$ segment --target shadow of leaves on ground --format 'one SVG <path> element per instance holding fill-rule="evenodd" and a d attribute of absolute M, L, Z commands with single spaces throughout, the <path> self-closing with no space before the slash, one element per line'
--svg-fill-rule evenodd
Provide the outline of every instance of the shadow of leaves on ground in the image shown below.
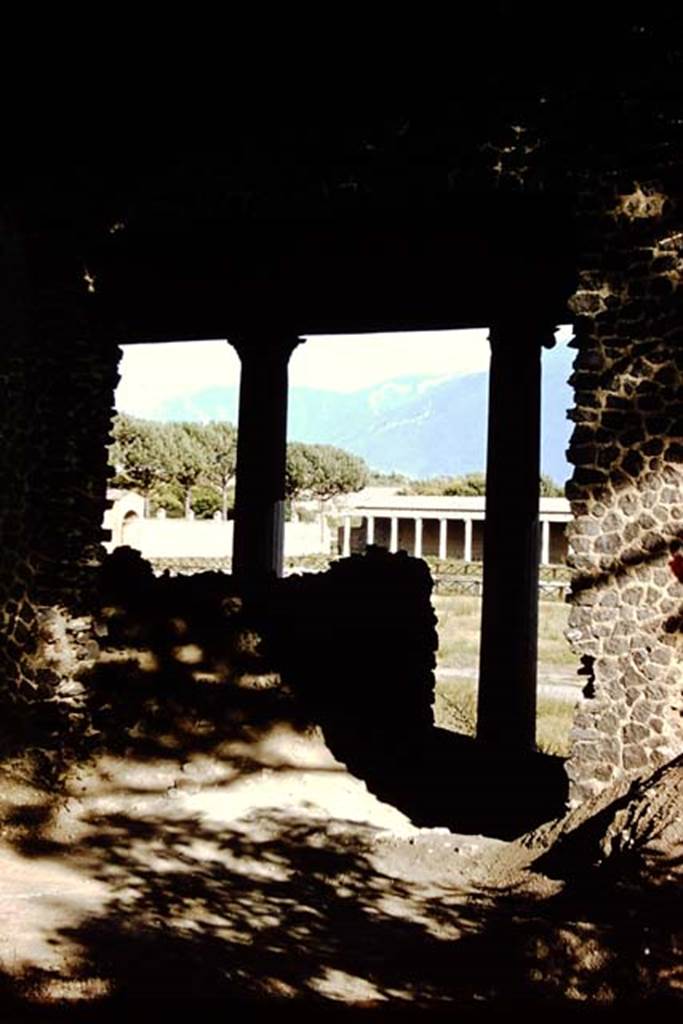
<path fill-rule="evenodd" d="M 88 834 L 68 849 L 70 864 L 106 885 L 111 895 L 104 913 L 96 913 L 57 931 L 52 940 L 82 950 L 71 977 L 107 979 L 107 996 L 95 1003 L 100 1011 L 118 1013 L 141 1002 L 159 1008 L 210 1004 L 297 1008 L 305 1013 L 348 1006 L 377 1012 L 543 1006 L 548 1010 L 645 1000 L 666 1003 L 677 985 L 669 948 L 665 949 L 671 913 L 655 925 L 662 901 L 643 889 L 637 898 L 594 873 L 553 899 L 536 898 L 523 881 L 499 889 L 444 883 L 425 885 L 377 863 L 377 830 L 344 821 L 313 821 L 270 809 L 225 827 L 194 819 L 135 818 L 128 814 L 90 815 Z M 50 976 L 35 974 L 22 978 L 24 992 L 49 991 Z"/>

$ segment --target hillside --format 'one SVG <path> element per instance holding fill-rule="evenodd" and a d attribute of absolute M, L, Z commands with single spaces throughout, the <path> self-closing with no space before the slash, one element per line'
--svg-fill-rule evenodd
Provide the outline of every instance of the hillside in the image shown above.
<path fill-rule="evenodd" d="M 454 475 L 482 470 L 485 465 L 486 414 L 488 381 L 486 372 L 446 379 L 417 376 L 394 379 L 380 385 L 348 393 L 292 386 L 289 405 L 289 440 L 335 444 L 363 457 L 373 469 L 396 471 L 415 477 Z M 542 470 L 561 483 L 570 473 L 564 454 L 572 427 L 565 414 L 572 404 L 572 391 L 567 383 L 574 353 L 564 346 L 544 353 Z M 153 418 L 201 420 L 237 418 L 238 388 L 213 388 L 160 404 Z"/>

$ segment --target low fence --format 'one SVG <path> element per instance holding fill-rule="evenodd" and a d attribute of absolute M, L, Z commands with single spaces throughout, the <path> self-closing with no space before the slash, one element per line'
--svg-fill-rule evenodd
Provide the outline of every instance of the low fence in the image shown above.
<path fill-rule="evenodd" d="M 483 588 L 482 570 L 483 566 L 481 562 L 471 563 L 427 558 L 434 583 L 434 591 L 438 594 L 460 594 L 481 597 Z M 553 600 L 564 601 L 570 590 L 571 571 L 566 565 L 539 566 L 539 596 L 541 600 Z"/>
<path fill-rule="evenodd" d="M 434 593 L 441 595 L 466 595 L 481 597 L 483 590 L 483 578 L 470 575 L 461 576 L 448 573 L 434 576 Z M 563 601 L 568 594 L 570 589 L 569 582 L 539 580 L 539 599 L 544 600 L 554 600 Z"/>

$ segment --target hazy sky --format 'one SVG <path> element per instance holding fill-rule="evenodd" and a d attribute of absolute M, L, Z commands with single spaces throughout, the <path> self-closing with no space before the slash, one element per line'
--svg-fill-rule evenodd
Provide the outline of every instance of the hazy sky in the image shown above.
<path fill-rule="evenodd" d="M 313 337 L 295 350 L 290 361 L 290 384 L 334 391 L 351 391 L 378 384 L 395 377 L 421 375 L 444 377 L 483 370 L 488 367 L 489 353 L 486 329 L 475 330 Z M 117 409 L 142 417 L 153 416 L 157 406 L 165 400 L 223 386 L 237 385 L 239 381 L 239 360 L 233 348 L 224 341 L 204 341 L 124 346 L 120 368 L 121 378 L 116 394 Z M 571 329 L 565 326 L 558 330 L 558 343 L 565 343 L 571 338 Z"/>

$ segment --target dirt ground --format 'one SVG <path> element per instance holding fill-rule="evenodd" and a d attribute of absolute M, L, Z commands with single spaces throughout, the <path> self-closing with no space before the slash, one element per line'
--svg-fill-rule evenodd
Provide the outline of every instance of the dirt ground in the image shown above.
<path fill-rule="evenodd" d="M 134 1000 L 149 1000 L 156 1009 L 184 1001 L 321 1010 L 449 1012 L 518 1007 L 588 1009 L 646 1000 L 669 1006 L 683 995 L 680 920 L 681 835 L 672 824 L 679 817 L 671 803 L 681 796 L 681 767 L 655 790 L 669 794 L 657 804 L 650 792 L 642 806 L 659 808 L 659 831 L 649 822 L 643 848 L 659 850 L 656 871 L 636 855 L 644 811 L 627 828 L 624 808 L 639 806 L 636 793 L 616 793 L 596 807 L 511 842 L 414 826 L 403 813 L 376 798 L 333 757 L 318 730 L 302 734 L 281 723 L 253 740 L 234 741 L 216 756 L 101 757 L 69 773 L 63 799 L 53 800 L 8 768 L 1 787 L 0 906 L 4 923 L 0 940 L 0 990 L 7 1007 L 0 1020 L 100 1019 L 108 1007 L 118 1014 Z"/>

